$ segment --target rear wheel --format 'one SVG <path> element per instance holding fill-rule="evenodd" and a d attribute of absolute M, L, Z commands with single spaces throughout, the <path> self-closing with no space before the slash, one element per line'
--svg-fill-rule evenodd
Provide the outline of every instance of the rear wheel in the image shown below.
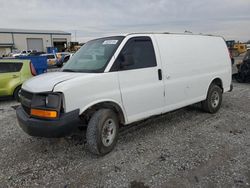
<path fill-rule="evenodd" d="M 19 95 L 21 88 L 21 86 L 18 86 L 14 91 L 13 96 L 15 100 L 19 102 L 20 100 Z"/>
<path fill-rule="evenodd" d="M 222 90 L 218 85 L 212 84 L 211 85 L 208 91 L 206 101 L 205 99 L 202 103 L 202 107 L 204 111 L 211 113 L 215 113 L 220 109 L 222 101 Z"/>
<path fill-rule="evenodd" d="M 99 155 L 104 155 L 112 151 L 116 144 L 118 137 L 119 122 L 117 116 L 115 112 L 109 109 L 100 109 L 93 114 L 89 122 L 86 135 L 88 148 L 92 153 Z"/>

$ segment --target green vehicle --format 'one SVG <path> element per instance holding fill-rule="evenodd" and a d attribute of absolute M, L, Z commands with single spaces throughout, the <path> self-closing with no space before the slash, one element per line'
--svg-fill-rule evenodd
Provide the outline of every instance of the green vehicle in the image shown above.
<path fill-rule="evenodd" d="M 9 59 L 3 59 L 1 60 L 0 61 L 0 97 L 12 96 L 17 100 L 19 100 L 19 92 L 23 83 L 30 78 L 36 75 L 36 72 L 30 60 Z"/>

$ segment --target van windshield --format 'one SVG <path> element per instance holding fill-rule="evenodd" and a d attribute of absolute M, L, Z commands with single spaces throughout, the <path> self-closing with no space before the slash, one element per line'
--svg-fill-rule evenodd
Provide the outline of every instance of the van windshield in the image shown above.
<path fill-rule="evenodd" d="M 93 40 L 88 42 L 78 50 L 72 58 L 66 63 L 62 69 L 63 72 L 78 72 L 95 73 L 99 73 L 104 72 L 105 69 L 108 63 L 112 57 L 115 51 L 118 47 L 124 37 L 119 36 L 117 37 L 110 37 Z"/>

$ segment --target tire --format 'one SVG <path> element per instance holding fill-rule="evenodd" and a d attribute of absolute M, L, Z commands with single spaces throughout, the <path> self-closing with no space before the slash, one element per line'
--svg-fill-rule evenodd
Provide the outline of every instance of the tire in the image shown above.
<path fill-rule="evenodd" d="M 109 109 L 100 109 L 93 114 L 89 122 L 87 129 L 86 137 L 87 139 L 87 145 L 90 152 L 97 155 L 104 155 L 112 151 L 115 146 L 117 142 L 118 136 L 119 122 L 117 116 L 115 112 Z"/>
<path fill-rule="evenodd" d="M 208 91 L 206 100 L 202 101 L 202 109 L 206 112 L 213 114 L 217 112 L 220 109 L 222 101 L 222 90 L 218 85 L 212 84 L 211 84 Z"/>
<path fill-rule="evenodd" d="M 14 91 L 13 96 L 15 100 L 19 102 L 20 100 L 19 95 L 20 89 L 21 91 L 21 86 L 18 86 Z"/>

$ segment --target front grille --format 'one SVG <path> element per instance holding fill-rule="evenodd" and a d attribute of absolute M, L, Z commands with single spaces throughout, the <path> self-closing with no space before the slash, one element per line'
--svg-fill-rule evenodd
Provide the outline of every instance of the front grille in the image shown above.
<path fill-rule="evenodd" d="M 29 115 L 30 115 L 30 110 L 31 112 L 30 108 L 23 105 L 22 106 L 25 112 Z"/>
<path fill-rule="evenodd" d="M 28 99 L 31 100 L 33 96 L 33 93 L 26 91 L 22 89 L 21 90 L 20 95 L 23 96 L 23 97 Z"/>
<path fill-rule="evenodd" d="M 31 93 L 22 89 L 20 93 L 20 101 L 23 108 L 25 112 L 29 115 L 30 115 L 31 103 L 31 101 L 33 97 L 33 93 Z"/>

